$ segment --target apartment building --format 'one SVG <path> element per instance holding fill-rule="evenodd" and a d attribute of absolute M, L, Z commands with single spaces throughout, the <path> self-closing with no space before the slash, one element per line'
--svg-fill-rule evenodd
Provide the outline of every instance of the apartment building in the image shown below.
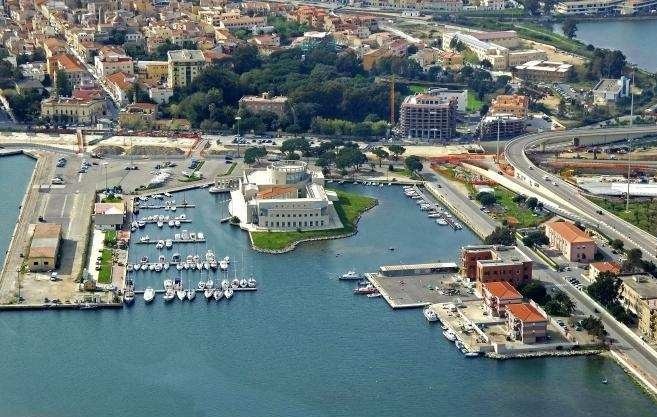
<path fill-rule="evenodd" d="M 532 279 L 532 272 L 533 262 L 513 246 L 489 245 L 478 245 L 476 246 L 466 246 L 461 249 L 461 275 L 476 283 L 477 289 L 481 292 L 483 283 L 499 281 L 506 281 L 515 286 L 522 284 Z"/>
<path fill-rule="evenodd" d="M 279 117 L 284 115 L 287 110 L 287 97 L 281 96 L 270 97 L 268 93 L 264 93 L 259 96 L 244 96 L 239 101 L 239 107 L 252 113 L 257 114 L 266 111 L 277 114 Z"/>
<path fill-rule="evenodd" d="M 484 303 L 486 310 L 491 316 L 498 317 L 506 317 L 506 309 L 509 304 L 517 304 L 523 302 L 523 297 L 509 282 L 503 281 L 494 281 L 492 282 L 484 283 L 482 286 Z"/>
<path fill-rule="evenodd" d="M 53 81 L 53 85 L 56 85 L 57 71 L 63 71 L 68 77 L 73 86 L 83 84 L 90 80 L 90 76 L 82 64 L 72 55 L 65 53 L 51 56 L 47 58 L 47 71 Z"/>
<path fill-rule="evenodd" d="M 49 119 L 56 122 L 69 123 L 92 124 L 104 115 L 106 110 L 104 101 L 100 99 L 93 99 L 61 97 L 52 97 L 41 101 L 41 117 Z"/>
<path fill-rule="evenodd" d="M 508 337 L 526 344 L 532 344 L 547 340 L 547 330 L 548 318 L 532 304 L 528 303 L 520 303 L 516 304 L 510 304 L 506 306 L 507 318 Z"/>
<path fill-rule="evenodd" d="M 168 75 L 167 80 L 169 88 L 184 87 L 190 83 L 200 72 L 206 64 L 205 55 L 199 50 L 173 50 L 167 52 L 168 64 Z"/>
<path fill-rule="evenodd" d="M 482 119 L 477 127 L 476 134 L 481 140 L 495 140 L 499 136 L 500 139 L 509 139 L 524 134 L 526 129 L 526 123 L 524 118 L 519 118 L 510 114 L 505 114 L 501 113 L 494 116 L 487 116 Z"/>
<path fill-rule="evenodd" d="M 653 341 L 657 341 L 657 280 L 648 275 L 640 274 L 642 275 L 636 275 L 621 277 L 622 283 L 619 296 L 623 304 L 638 317 L 638 327 L 642 334 L 647 338 Z"/>
<path fill-rule="evenodd" d="M 491 101 L 490 111 L 492 115 L 496 115 L 509 114 L 518 118 L 523 118 L 527 117 L 528 112 L 529 100 L 527 96 L 514 94 L 512 95 L 499 95 Z"/>
<path fill-rule="evenodd" d="M 589 282 L 595 282 L 595 281 L 601 273 L 606 272 L 616 275 L 620 274 L 621 268 L 619 264 L 615 262 L 605 261 L 599 262 L 594 262 L 589 265 L 589 270 L 587 275 Z"/>
<path fill-rule="evenodd" d="M 99 50 L 99 54 L 94 57 L 94 66 L 99 76 L 105 77 L 118 72 L 122 72 L 126 74 L 133 75 L 134 73 L 134 64 L 132 58 L 126 54 L 122 49 L 113 47 L 104 47 Z"/>
<path fill-rule="evenodd" d="M 530 61 L 518 66 L 514 67 L 512 71 L 515 77 L 519 78 L 525 81 L 534 82 L 560 82 L 567 81 L 573 70 L 573 65 L 560 62 L 544 61 L 540 61 Z"/>
<path fill-rule="evenodd" d="M 428 141 L 448 140 L 454 136 L 456 128 L 456 115 L 458 103 L 457 99 L 452 97 L 450 98 L 428 94 L 419 94 L 411 96 L 407 96 L 401 104 L 400 113 L 400 133 L 404 138 Z"/>
<path fill-rule="evenodd" d="M 555 14 L 568 15 L 583 15 L 606 14 L 611 14 L 620 12 L 622 6 L 627 0 L 578 0 L 574 1 L 564 1 L 557 3 L 554 7 Z"/>
<path fill-rule="evenodd" d="M 595 241 L 585 232 L 569 221 L 557 221 L 546 222 L 545 231 L 546 235 L 552 248 L 560 251 L 567 260 L 581 262 L 589 262 L 593 260 L 597 249 Z"/>

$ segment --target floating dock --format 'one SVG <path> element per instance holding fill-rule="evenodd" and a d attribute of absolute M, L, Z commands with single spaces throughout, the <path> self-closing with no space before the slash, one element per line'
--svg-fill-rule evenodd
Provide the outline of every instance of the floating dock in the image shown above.
<path fill-rule="evenodd" d="M 153 209 L 160 210 L 176 206 L 176 209 L 181 209 L 194 208 L 197 206 L 194 204 L 180 204 L 182 205 L 172 204 L 168 205 L 164 204 L 155 205 L 151 204 L 147 205 L 139 205 L 134 207 L 141 210 L 142 209 Z"/>
<path fill-rule="evenodd" d="M 196 238 L 198 239 L 177 239 L 179 240 L 172 239 L 172 243 L 201 243 L 206 242 L 206 238 L 200 239 Z M 150 240 L 148 241 L 138 241 L 134 243 L 141 244 L 157 244 L 159 240 Z M 161 240 L 165 240 L 167 239 L 163 239 Z"/>

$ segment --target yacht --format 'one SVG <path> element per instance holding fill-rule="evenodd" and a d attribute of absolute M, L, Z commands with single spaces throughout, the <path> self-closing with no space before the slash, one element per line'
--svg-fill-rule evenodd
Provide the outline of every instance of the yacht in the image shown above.
<path fill-rule="evenodd" d="M 198 282 L 197 287 L 200 290 L 204 290 L 205 288 L 205 281 L 202 281 L 202 280 Z"/>
<path fill-rule="evenodd" d="M 164 280 L 163 285 L 165 290 L 172 289 L 173 287 L 173 280 L 169 279 L 165 279 L 167 280 Z"/>
<path fill-rule="evenodd" d="M 123 300 L 125 304 L 131 304 L 134 302 L 135 294 L 134 290 L 134 286 L 132 283 L 132 281 L 128 280 L 126 287 L 124 291 Z"/>
<path fill-rule="evenodd" d="M 255 288 L 257 286 L 257 282 L 254 278 L 250 278 L 247 283 L 248 287 L 251 288 Z"/>
<path fill-rule="evenodd" d="M 246 288 L 248 285 L 248 281 L 244 278 L 239 281 L 239 287 L 242 288 Z"/>
<path fill-rule="evenodd" d="M 231 281 L 231 287 L 234 288 L 238 288 L 239 286 L 239 279 L 236 278 Z"/>
<path fill-rule="evenodd" d="M 225 259 L 221 259 L 223 260 L 219 261 L 219 268 L 223 271 L 229 270 L 228 269 L 228 263 Z"/>
<path fill-rule="evenodd" d="M 352 270 L 349 271 L 341 275 L 339 279 L 342 280 L 359 280 L 363 277 L 361 275 L 356 272 Z"/>
<path fill-rule="evenodd" d="M 207 288 L 207 286 L 204 292 L 204 295 L 207 300 L 210 300 L 213 296 L 214 294 L 214 290 L 211 288 Z"/>
<path fill-rule="evenodd" d="M 194 299 L 196 295 L 196 291 L 195 290 L 190 288 L 190 289 L 187 290 L 186 296 L 189 301 L 195 300 Z"/>
<path fill-rule="evenodd" d="M 179 300 L 181 301 L 185 300 L 187 296 L 187 292 L 180 286 L 180 288 L 176 291 L 176 295 Z"/>
<path fill-rule="evenodd" d="M 226 280 L 222 280 L 221 285 L 222 290 L 226 290 L 230 287 L 230 283 Z"/>
<path fill-rule="evenodd" d="M 155 291 L 153 288 L 149 287 L 147 287 L 144 292 L 143 297 L 145 302 L 148 303 L 149 303 L 154 300 L 155 296 Z"/>
<path fill-rule="evenodd" d="M 445 219 L 441 218 L 440 218 L 436 220 L 436 222 L 438 225 L 445 226 L 443 225 L 448 225 L 447 221 Z"/>
<path fill-rule="evenodd" d="M 173 300 L 175 297 L 175 291 L 172 289 L 167 289 L 163 297 L 163 299 L 165 302 L 169 302 Z"/>
<path fill-rule="evenodd" d="M 450 330 L 447 330 L 442 332 L 444 336 L 444 337 L 453 342 L 456 341 L 456 334 Z"/>
<path fill-rule="evenodd" d="M 173 243 L 172 239 L 166 239 L 165 242 L 165 246 L 167 249 L 171 249 L 173 245 Z"/>
<path fill-rule="evenodd" d="M 146 226 L 146 222 L 142 220 L 141 220 L 137 222 L 139 228 L 144 228 Z"/>
<path fill-rule="evenodd" d="M 143 235 L 145 236 L 140 237 L 140 242 L 145 243 L 145 242 L 149 242 L 150 241 L 150 237 L 147 235 Z"/>
<path fill-rule="evenodd" d="M 225 290 L 224 293 L 225 298 L 228 300 L 233 296 L 233 289 L 231 288 L 229 288 Z"/>
<path fill-rule="evenodd" d="M 163 264 L 159 263 L 156 263 L 154 267 L 155 272 L 161 272 L 163 268 Z"/>
<path fill-rule="evenodd" d="M 219 301 L 224 296 L 224 292 L 223 291 L 219 289 L 215 289 L 213 292 L 213 296 L 216 301 Z M 227 298 L 229 298 L 228 296 Z"/>
<path fill-rule="evenodd" d="M 208 279 L 205 283 L 205 288 L 210 289 L 212 289 L 214 284 L 212 279 Z"/>
<path fill-rule="evenodd" d="M 208 189 L 209 193 L 219 193 L 226 192 L 230 191 L 225 187 L 222 187 L 217 185 L 213 185 L 215 186 L 212 186 Z"/>
<path fill-rule="evenodd" d="M 433 310 L 429 308 L 425 308 L 423 311 L 423 314 L 428 321 L 430 322 L 434 322 L 438 320 L 438 316 L 437 315 Z"/>

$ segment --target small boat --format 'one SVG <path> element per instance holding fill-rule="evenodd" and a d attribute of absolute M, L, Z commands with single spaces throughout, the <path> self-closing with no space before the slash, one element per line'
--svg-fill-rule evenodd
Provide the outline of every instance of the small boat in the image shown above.
<path fill-rule="evenodd" d="M 155 296 L 155 290 L 151 287 L 147 287 L 144 292 L 143 297 L 145 302 L 148 303 L 152 302 L 154 300 Z"/>
<path fill-rule="evenodd" d="M 145 243 L 145 242 L 149 242 L 150 241 L 150 237 L 147 235 L 145 235 L 139 238 L 140 242 Z"/>
<path fill-rule="evenodd" d="M 154 266 L 157 264 L 149 264 L 148 266 L 148 270 L 150 271 L 154 271 L 156 267 Z"/>
<path fill-rule="evenodd" d="M 448 225 L 447 221 L 445 219 L 441 218 L 440 218 L 436 220 L 436 222 L 438 225 L 445 226 L 443 225 Z"/>
<path fill-rule="evenodd" d="M 205 233 L 199 232 L 198 232 L 196 236 L 196 239 L 200 241 L 204 240 L 205 239 L 204 234 Z"/>
<path fill-rule="evenodd" d="M 176 211 L 177 209 L 176 205 L 172 205 L 171 207 L 170 205 L 170 210 L 172 211 Z"/>
<path fill-rule="evenodd" d="M 164 240 L 159 240 L 156 244 L 156 246 L 155 244 L 156 249 L 160 249 L 164 248 L 165 244 Z"/>
<path fill-rule="evenodd" d="M 229 288 L 224 291 L 224 295 L 227 300 L 231 298 L 233 295 L 233 289 L 231 288 Z"/>
<path fill-rule="evenodd" d="M 170 239 L 166 239 L 165 242 L 165 246 L 167 249 L 171 249 L 173 245 L 173 241 Z"/>
<path fill-rule="evenodd" d="M 224 292 L 223 291 L 219 289 L 215 289 L 213 292 L 213 296 L 216 301 L 219 301 L 224 296 Z"/>
<path fill-rule="evenodd" d="M 219 262 L 219 267 L 222 271 L 226 271 L 227 270 L 229 266 L 227 262 L 226 263 L 225 259 L 224 259 Z"/>
<path fill-rule="evenodd" d="M 183 268 L 183 264 L 180 263 L 176 265 L 176 269 L 179 271 L 181 271 Z"/>
<path fill-rule="evenodd" d="M 187 292 L 181 287 L 176 292 L 176 294 L 177 298 L 181 301 L 185 300 L 187 296 Z"/>
<path fill-rule="evenodd" d="M 255 288 L 257 286 L 257 282 L 254 278 L 250 278 L 247 283 L 249 288 Z"/>
<path fill-rule="evenodd" d="M 214 285 L 214 283 L 212 279 L 208 279 L 205 283 L 205 288 L 210 289 L 212 289 Z"/>
<path fill-rule="evenodd" d="M 604 384 L 608 384 L 608 382 L 607 378 L 603 378 L 601 382 Z"/>
<path fill-rule="evenodd" d="M 155 264 L 154 268 L 155 272 L 161 272 L 163 268 L 163 264 L 159 263 Z"/>
<path fill-rule="evenodd" d="M 138 271 L 140 269 L 141 265 L 139 264 L 134 264 L 133 266 L 133 270 L 136 271 Z"/>
<path fill-rule="evenodd" d="M 148 268 L 149 270 L 149 265 L 147 264 L 142 264 L 140 268 L 143 271 L 147 270 Z"/>
<path fill-rule="evenodd" d="M 212 298 L 214 294 L 214 290 L 210 288 L 206 288 L 204 292 L 204 295 L 207 300 L 209 300 Z"/>
<path fill-rule="evenodd" d="M 127 264 L 126 267 L 126 271 L 129 272 L 133 271 L 133 265 L 131 264 Z"/>
<path fill-rule="evenodd" d="M 175 227 L 175 221 L 173 220 L 169 220 L 168 222 L 168 226 L 171 227 Z"/>
<path fill-rule="evenodd" d="M 224 261 L 228 264 L 230 264 L 230 258 L 229 256 L 225 256 L 223 259 L 223 261 Z"/>
<path fill-rule="evenodd" d="M 181 222 L 179 220 L 175 220 L 174 222 L 174 226 L 177 228 L 179 228 L 181 226 Z"/>
<path fill-rule="evenodd" d="M 131 304 L 134 302 L 135 294 L 133 289 L 131 288 L 126 288 L 126 289 L 123 296 L 123 300 L 125 304 Z"/>
<path fill-rule="evenodd" d="M 377 291 L 378 292 L 375 292 L 367 294 L 365 295 L 369 298 L 376 298 L 381 297 L 381 293 Z"/>
<path fill-rule="evenodd" d="M 239 287 L 242 288 L 246 288 L 248 285 L 248 281 L 245 279 L 241 279 L 239 282 Z"/>
<path fill-rule="evenodd" d="M 169 262 L 165 262 L 163 265 L 163 269 L 166 270 L 168 270 L 170 268 L 170 264 Z"/>
<path fill-rule="evenodd" d="M 472 358 L 481 356 L 480 355 L 479 352 L 470 352 L 466 351 L 465 353 L 464 351 L 464 356 L 468 358 Z"/>
<path fill-rule="evenodd" d="M 194 299 L 196 295 L 196 291 L 192 289 L 188 289 L 186 293 L 186 296 L 189 301 L 191 301 Z"/>
<path fill-rule="evenodd" d="M 341 280 L 359 280 L 363 277 L 361 275 L 356 272 L 352 270 L 349 271 L 343 274 L 338 278 Z"/>
<path fill-rule="evenodd" d="M 190 264 L 186 261 L 184 262 L 183 263 L 183 267 L 186 271 L 187 270 L 190 268 Z"/>
<path fill-rule="evenodd" d="M 217 186 L 219 185 L 216 185 L 209 187 L 208 191 L 210 192 L 208 193 L 220 193 L 228 191 L 225 187 Z"/>
<path fill-rule="evenodd" d="M 423 314 L 428 321 L 430 322 L 434 322 L 438 320 L 438 316 L 437 315 L 433 310 L 429 308 L 425 308 L 423 311 Z"/>
<path fill-rule="evenodd" d="M 172 289 L 174 284 L 172 279 L 167 279 L 165 281 L 164 279 L 163 285 L 165 290 L 170 289 Z"/>
<path fill-rule="evenodd" d="M 441 333 L 445 336 L 444 337 L 453 342 L 456 341 L 456 334 L 450 330 L 446 330 Z"/>
<path fill-rule="evenodd" d="M 157 225 L 158 228 L 162 228 L 164 224 L 163 221 L 158 220 Z"/>
<path fill-rule="evenodd" d="M 141 220 L 137 222 L 139 228 L 144 228 L 146 226 L 146 222 L 142 220 Z"/>
<path fill-rule="evenodd" d="M 205 288 L 205 281 L 199 281 L 197 285 L 197 288 L 200 290 L 204 290 Z"/>
<path fill-rule="evenodd" d="M 172 255 L 171 262 L 174 263 L 179 263 L 181 259 L 181 257 L 179 253 L 175 253 Z"/>
<path fill-rule="evenodd" d="M 231 281 L 231 287 L 234 288 L 238 288 L 239 286 L 239 279 L 236 278 Z"/>
<path fill-rule="evenodd" d="M 370 294 L 378 291 L 375 287 L 371 285 L 366 285 L 368 286 L 365 286 L 354 288 L 353 292 L 356 294 Z"/>
<path fill-rule="evenodd" d="M 175 291 L 172 289 L 167 289 L 163 297 L 163 299 L 165 302 L 169 302 L 173 300 L 175 297 Z"/>
<path fill-rule="evenodd" d="M 221 283 L 221 288 L 222 290 L 226 290 L 230 287 L 230 283 L 226 280 L 222 280 Z"/>

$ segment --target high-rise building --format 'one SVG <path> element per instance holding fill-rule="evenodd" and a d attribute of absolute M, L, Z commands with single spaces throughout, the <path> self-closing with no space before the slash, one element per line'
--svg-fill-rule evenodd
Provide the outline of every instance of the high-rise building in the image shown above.
<path fill-rule="evenodd" d="M 404 138 L 424 140 L 431 141 L 451 139 L 455 134 L 456 126 L 457 98 L 453 97 L 443 97 L 439 95 L 423 94 L 414 95 L 406 97 L 401 105 L 400 112 L 400 132 Z"/>

